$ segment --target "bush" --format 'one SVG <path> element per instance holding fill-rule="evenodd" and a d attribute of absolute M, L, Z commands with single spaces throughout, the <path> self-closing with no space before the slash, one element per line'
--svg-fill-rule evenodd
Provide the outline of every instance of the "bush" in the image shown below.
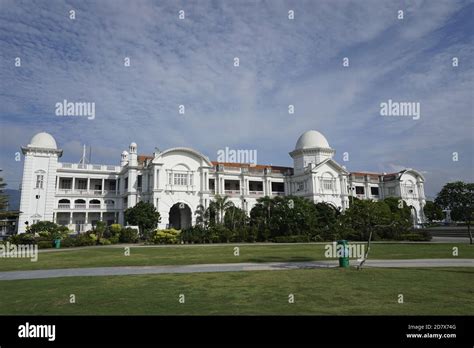
<path fill-rule="evenodd" d="M 401 234 L 400 237 L 401 240 L 414 241 L 427 241 L 431 240 L 431 236 L 428 232 L 422 231 L 424 232 L 416 233 L 411 233 Z"/>
<path fill-rule="evenodd" d="M 213 226 L 209 229 L 210 233 L 210 238 L 212 242 L 224 242 L 222 243 L 228 242 L 233 238 L 234 234 L 234 232 L 222 225 L 216 225 L 214 226 Z"/>
<path fill-rule="evenodd" d="M 46 241 L 38 241 L 38 243 L 37 244 L 39 249 L 42 249 L 53 248 L 54 246 L 52 241 L 48 241 L 44 240 Z"/>
<path fill-rule="evenodd" d="M 119 224 L 111 224 L 108 229 L 112 235 L 116 235 L 120 234 L 121 230 L 122 230 L 122 226 Z"/>
<path fill-rule="evenodd" d="M 76 241 L 75 242 L 75 246 L 90 246 L 95 245 L 97 241 L 97 237 L 93 234 L 86 233 L 82 233 L 75 237 Z"/>
<path fill-rule="evenodd" d="M 113 224 L 109 226 L 108 226 L 105 232 L 104 233 L 103 237 L 107 239 L 112 243 L 110 244 L 115 244 L 119 243 L 120 235 L 122 228 L 120 224 Z"/>
<path fill-rule="evenodd" d="M 180 231 L 173 229 L 166 229 L 164 230 L 156 230 L 154 233 L 152 239 L 151 237 L 151 242 L 155 244 L 178 244 L 180 241 Z"/>
<path fill-rule="evenodd" d="M 36 244 L 37 241 L 33 233 L 22 233 L 22 234 L 18 234 L 8 237 L 8 241 L 12 244 L 17 244 L 15 245 L 22 244 Z"/>
<path fill-rule="evenodd" d="M 277 243 L 296 243 L 309 242 L 309 236 L 305 235 L 291 235 L 289 236 L 278 236 L 273 238 L 273 241 Z"/>
<path fill-rule="evenodd" d="M 134 243 L 138 242 L 139 237 L 138 233 L 135 229 L 129 228 L 125 228 L 121 230 L 119 240 L 122 243 Z"/>
<path fill-rule="evenodd" d="M 99 240 L 99 244 L 102 245 L 110 245 L 112 244 L 111 241 L 105 238 L 103 238 Z"/>
<path fill-rule="evenodd" d="M 61 241 L 61 247 L 65 247 L 65 248 L 69 247 L 73 247 L 78 246 L 77 244 L 78 242 L 76 237 L 70 236 Z"/>

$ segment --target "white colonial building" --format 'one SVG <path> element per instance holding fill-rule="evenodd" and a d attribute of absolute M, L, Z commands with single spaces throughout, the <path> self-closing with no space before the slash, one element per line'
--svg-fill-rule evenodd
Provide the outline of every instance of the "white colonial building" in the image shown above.
<path fill-rule="evenodd" d="M 294 162 L 293 168 L 239 163 L 213 162 L 199 152 L 191 148 L 179 147 L 147 155 L 138 155 L 136 143 L 130 144 L 128 151 L 122 151 L 120 166 L 82 163 L 65 163 L 58 161 L 64 151 L 59 149 L 54 138 L 48 133 L 37 133 L 27 146 L 21 147 L 25 157 L 21 191 L 19 233 L 25 232 L 27 226 L 39 221 L 53 221 L 78 232 L 90 229 L 99 221 L 124 224 L 124 210 L 141 201 L 153 203 L 161 215 L 160 228 L 172 227 L 180 229 L 195 223 L 195 211 L 200 204 L 207 208 L 215 195 L 228 195 L 235 205 L 249 213 L 258 198 L 266 196 L 291 195 L 304 197 L 314 202 L 326 202 L 342 210 L 349 207 L 351 196 L 360 198 L 377 200 L 387 197 L 399 197 L 412 207 L 415 221 L 419 223 L 423 222 L 423 207 L 425 203 L 423 175 L 411 168 L 397 173 L 383 174 L 360 172 L 351 173 L 333 159 L 334 151 L 321 133 L 311 130 L 302 134 L 290 154 Z"/>

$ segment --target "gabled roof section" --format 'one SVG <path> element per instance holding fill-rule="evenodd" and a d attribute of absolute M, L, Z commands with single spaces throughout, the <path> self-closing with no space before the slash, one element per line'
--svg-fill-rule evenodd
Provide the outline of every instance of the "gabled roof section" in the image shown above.
<path fill-rule="evenodd" d="M 331 158 L 329 158 L 325 160 L 316 165 L 312 170 L 316 170 L 326 163 L 333 166 L 333 167 L 347 175 L 350 174 L 347 170 Z"/>

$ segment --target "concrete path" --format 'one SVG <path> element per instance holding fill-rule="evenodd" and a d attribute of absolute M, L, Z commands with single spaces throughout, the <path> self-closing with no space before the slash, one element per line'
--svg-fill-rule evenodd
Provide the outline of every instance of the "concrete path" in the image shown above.
<path fill-rule="evenodd" d="M 60 269 L 21 271 L 0 272 L 0 280 L 38 279 L 64 277 L 89 276 L 134 275 L 143 274 L 197 273 L 222 272 L 255 271 L 267 271 L 301 269 L 328 268 L 338 267 L 338 261 L 330 261 L 294 262 L 251 263 L 204 264 L 192 265 L 160 266 L 139 266 L 117 267 L 80 268 Z M 474 259 L 414 259 L 410 260 L 368 260 L 364 265 L 365 268 L 404 268 L 408 267 L 412 268 L 437 267 L 474 267 Z M 351 260 L 351 266 L 357 266 L 359 262 Z"/>

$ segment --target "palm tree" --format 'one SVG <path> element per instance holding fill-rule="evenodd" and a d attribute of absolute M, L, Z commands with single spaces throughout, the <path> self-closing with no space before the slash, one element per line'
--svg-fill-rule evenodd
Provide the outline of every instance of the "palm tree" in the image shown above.
<path fill-rule="evenodd" d="M 209 209 L 204 207 L 205 206 L 201 204 L 199 205 L 198 205 L 195 212 L 196 218 L 196 223 L 202 225 L 206 225 L 208 221 L 209 217 Z"/>
<path fill-rule="evenodd" d="M 231 207 L 235 207 L 234 206 L 233 202 L 230 201 L 228 196 L 225 196 L 215 195 L 214 201 L 211 202 L 209 207 L 210 209 L 214 209 L 216 213 L 217 222 L 221 224 L 223 221 L 223 217 L 225 213 L 225 211 Z"/>

